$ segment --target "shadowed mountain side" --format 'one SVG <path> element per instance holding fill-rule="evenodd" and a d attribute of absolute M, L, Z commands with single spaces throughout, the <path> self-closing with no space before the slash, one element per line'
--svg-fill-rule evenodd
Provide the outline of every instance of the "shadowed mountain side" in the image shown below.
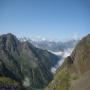
<path fill-rule="evenodd" d="M 45 50 L 42 50 L 35 47 L 33 45 L 26 41 L 24 42 L 20 42 L 15 36 L 10 33 L 9 34 L 5 34 L 0 36 L 0 68 L 1 66 L 0 71 L 0 75 L 3 76 L 11 78 L 23 84 L 25 87 L 37 89 L 42 88 L 48 85 L 48 83 L 52 80 L 53 76 L 53 74 L 51 72 L 51 67 L 52 67 L 58 62 L 59 58 L 59 57 Z"/>

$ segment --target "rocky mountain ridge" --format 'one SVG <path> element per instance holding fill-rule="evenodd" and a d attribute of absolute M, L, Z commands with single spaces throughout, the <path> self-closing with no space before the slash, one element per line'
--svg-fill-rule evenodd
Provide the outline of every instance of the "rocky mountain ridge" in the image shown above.
<path fill-rule="evenodd" d="M 34 90 L 42 88 L 48 85 L 48 84 L 53 78 L 53 74 L 51 72 L 51 67 L 55 65 L 58 62 L 59 58 L 59 57 L 45 50 L 42 50 L 35 47 L 30 43 L 28 41 L 22 42 L 19 41 L 15 36 L 10 33 L 9 34 L 5 34 L 0 36 L 0 68 L 1 66 L 0 71 L 0 76 L 3 76 L 8 78 L 8 77 L 16 81 L 21 83 L 22 85 L 30 90 Z"/>
<path fill-rule="evenodd" d="M 53 80 L 52 81 L 45 90 L 90 90 L 90 34 L 88 35 L 81 40 L 80 41 L 75 48 L 70 56 L 67 57 L 62 65 L 57 71 L 55 75 Z"/>

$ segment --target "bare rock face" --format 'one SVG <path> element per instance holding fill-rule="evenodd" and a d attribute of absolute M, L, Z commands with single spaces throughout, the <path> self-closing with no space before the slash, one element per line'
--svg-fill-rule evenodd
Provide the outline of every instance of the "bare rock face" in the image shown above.
<path fill-rule="evenodd" d="M 76 69 L 77 67 L 81 74 L 82 73 L 83 73 L 89 70 L 90 70 L 90 33 L 89 35 L 83 38 L 78 44 L 73 52 L 71 56 L 73 59 L 74 63 L 73 63 L 76 67 Z"/>
<path fill-rule="evenodd" d="M 64 63 L 63 64 L 59 69 L 56 74 L 53 80 L 46 89 L 47 90 L 90 90 L 90 34 L 88 35 L 81 40 L 80 41 L 76 46 L 74 50 L 71 55 L 66 58 Z"/>
<path fill-rule="evenodd" d="M 51 72 L 51 67 L 55 65 L 58 62 L 59 58 L 59 57 L 52 54 L 45 50 L 42 50 L 35 47 L 33 45 L 26 41 L 24 42 L 20 42 L 15 36 L 10 33 L 9 34 L 5 34 L 1 36 L 0 37 L 0 76 L 8 77 L 19 82 L 23 85 L 29 88 L 31 89 L 29 90 L 34 89 L 34 90 L 38 89 L 43 88 L 48 85 L 48 83 L 52 80 L 53 76 Z"/>

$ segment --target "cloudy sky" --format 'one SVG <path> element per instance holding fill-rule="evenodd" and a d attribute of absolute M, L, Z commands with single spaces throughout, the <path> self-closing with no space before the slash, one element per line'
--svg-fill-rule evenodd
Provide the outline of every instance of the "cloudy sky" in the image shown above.
<path fill-rule="evenodd" d="M 39 36 L 48 38 L 53 39 L 62 39 L 76 37 L 81 37 L 90 33 L 90 0 L 0 0 L 0 34 L 6 33 L 10 32 L 20 37 L 23 36 L 28 37 L 32 37 Z"/>

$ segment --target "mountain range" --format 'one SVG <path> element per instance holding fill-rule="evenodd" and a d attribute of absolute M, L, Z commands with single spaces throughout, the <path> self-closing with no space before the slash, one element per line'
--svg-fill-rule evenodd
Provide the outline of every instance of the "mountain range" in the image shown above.
<path fill-rule="evenodd" d="M 10 33 L 6 34 L 4 34 L 0 36 L 0 90 L 23 90 L 90 90 L 90 34 L 85 37 L 79 41 L 73 41 L 73 40 L 67 43 L 60 44 L 60 42 L 45 42 L 47 41 L 41 42 L 43 41 L 38 42 L 38 44 L 37 46 L 37 42 L 33 42 L 29 40 L 22 40 L 22 41 L 19 39 L 14 35 Z M 55 47 L 54 49 L 48 48 L 47 45 L 48 45 L 49 47 L 50 43 L 52 48 Z M 43 48 L 43 46 L 44 45 L 45 48 Z M 42 46 L 41 43 L 43 44 Z M 61 48 L 60 46 L 61 44 Z M 69 51 L 69 55 L 68 53 Z"/>
<path fill-rule="evenodd" d="M 30 90 L 34 90 L 43 88 L 48 85 L 48 84 L 53 78 L 53 74 L 51 72 L 51 67 L 52 67 L 58 62 L 59 58 L 59 57 L 45 50 L 40 49 L 35 47 L 30 43 L 28 41 L 22 42 L 19 41 L 13 34 L 9 33 L 10 34 L 5 34 L 0 36 L 0 76 L 2 77 L 9 78 L 18 82 L 23 86 L 29 89 Z"/>
<path fill-rule="evenodd" d="M 20 41 L 27 41 L 31 43 L 36 47 L 41 49 L 50 51 L 55 52 L 60 52 L 61 50 L 61 52 L 65 51 L 65 50 L 70 48 L 74 48 L 77 43 L 78 43 L 79 39 L 72 39 L 64 41 L 59 41 L 61 40 L 56 41 L 58 40 L 52 40 L 46 39 L 34 40 L 29 38 L 23 37 L 25 38 L 19 38 Z"/>

